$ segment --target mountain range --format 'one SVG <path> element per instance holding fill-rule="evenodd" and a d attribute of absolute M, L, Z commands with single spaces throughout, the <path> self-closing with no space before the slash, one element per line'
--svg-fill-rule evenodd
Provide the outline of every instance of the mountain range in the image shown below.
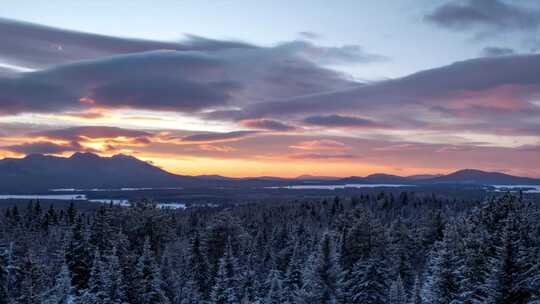
<path fill-rule="evenodd" d="M 109 157 L 103 157 L 90 153 L 76 153 L 69 157 L 62 157 L 34 154 L 29 155 L 23 158 L 7 158 L 0 160 L 0 192 L 25 192 L 46 191 L 52 189 L 92 189 L 97 188 L 108 189 L 131 188 L 193 188 L 216 187 L 251 187 L 280 186 L 298 184 L 398 184 L 410 185 L 453 184 L 497 185 L 540 185 L 540 179 L 516 176 L 495 172 L 488 172 L 470 169 L 461 170 L 447 175 L 417 175 L 405 177 L 386 174 L 373 174 L 365 177 L 353 176 L 345 178 L 322 176 L 302 176 L 291 179 L 274 177 L 231 178 L 217 175 L 190 176 L 173 174 L 149 163 L 127 155 L 120 154 Z"/>

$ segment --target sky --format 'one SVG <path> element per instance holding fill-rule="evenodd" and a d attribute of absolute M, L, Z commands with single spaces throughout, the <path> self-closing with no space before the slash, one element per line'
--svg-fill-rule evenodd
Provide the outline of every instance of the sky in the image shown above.
<path fill-rule="evenodd" d="M 540 44 L 540 3 L 533 1 L 473 0 L 329 1 L 318 0 L 276 1 L 159 1 L 159 5 L 146 1 L 18 1 L 2 3 L 0 18 L 0 158 L 19 157 L 35 153 L 68 156 L 76 152 L 89 152 L 107 156 L 121 153 L 133 155 L 175 173 L 190 175 L 213 174 L 232 176 L 277 176 L 292 177 L 305 174 L 331 176 L 360 176 L 380 172 L 402 175 L 448 173 L 459 169 L 472 168 L 540 178 Z"/>

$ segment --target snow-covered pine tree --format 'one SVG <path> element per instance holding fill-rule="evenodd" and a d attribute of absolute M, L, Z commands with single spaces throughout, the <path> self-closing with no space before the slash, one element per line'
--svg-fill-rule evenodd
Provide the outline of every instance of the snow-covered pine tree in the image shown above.
<path fill-rule="evenodd" d="M 491 264 L 492 272 L 487 285 L 489 296 L 489 303 L 499 304 L 508 303 L 522 304 L 526 303 L 531 297 L 527 284 L 527 279 L 524 275 L 527 269 L 523 266 L 527 256 L 525 248 L 521 244 L 521 237 L 517 218 L 509 218 L 502 234 L 500 244 L 497 248 L 497 254 L 492 260 Z"/>
<path fill-rule="evenodd" d="M 72 274 L 72 284 L 78 293 L 87 288 L 88 281 L 90 276 L 91 266 L 91 259 L 88 245 L 84 233 L 84 226 L 82 217 L 79 216 L 76 220 L 72 228 L 71 235 L 65 254 L 66 261 Z"/>
<path fill-rule="evenodd" d="M 68 265 L 64 262 L 61 267 L 60 271 L 56 276 L 55 280 L 55 284 L 53 288 L 50 292 L 45 295 L 45 299 L 42 304 L 74 304 L 76 301 L 75 292 L 71 284 L 71 274 Z"/>
<path fill-rule="evenodd" d="M 209 271 L 208 262 L 203 250 L 199 234 L 195 233 L 190 243 L 187 262 L 188 266 L 187 281 L 191 281 L 190 284 L 195 289 L 193 295 L 197 297 L 202 297 L 203 299 L 207 299 L 209 294 L 209 288 L 208 284 L 209 276 Z"/>
<path fill-rule="evenodd" d="M 338 254 L 330 233 L 325 233 L 321 238 L 319 245 L 317 250 L 306 265 L 303 277 L 304 282 L 300 296 L 305 303 L 339 303 L 343 297 L 343 275 Z"/>
<path fill-rule="evenodd" d="M 267 281 L 266 279 L 267 293 L 262 302 L 264 304 L 280 304 L 284 302 L 283 299 L 282 280 L 280 270 L 274 269 L 270 271 Z"/>
<path fill-rule="evenodd" d="M 135 287 L 137 303 L 140 304 L 168 304 L 169 302 L 162 289 L 162 284 L 160 272 L 153 253 L 150 247 L 150 242 L 148 238 L 145 239 L 142 253 L 137 262 L 135 272 L 135 279 L 134 283 Z"/>
<path fill-rule="evenodd" d="M 389 293 L 388 304 L 406 304 L 407 299 L 407 295 L 404 288 L 403 283 L 401 276 L 398 276 L 396 280 L 393 281 L 390 287 Z"/>
<path fill-rule="evenodd" d="M 42 299 L 42 295 L 44 292 L 44 275 L 41 271 L 41 269 L 36 261 L 36 257 L 32 253 L 28 253 L 24 259 L 24 263 L 21 270 L 22 274 L 20 285 L 20 295 L 16 303 L 25 304 L 30 304 L 39 303 Z"/>
<path fill-rule="evenodd" d="M 108 304 L 119 304 L 123 303 L 126 299 L 125 293 L 127 288 L 124 279 L 121 266 L 117 254 L 117 250 L 115 246 L 112 250 L 105 258 L 105 262 L 106 266 L 104 270 L 104 278 L 103 282 L 104 286 L 104 291 L 106 296 L 106 300 Z"/>
<path fill-rule="evenodd" d="M 211 293 L 211 304 L 233 304 L 241 302 L 238 296 L 237 287 L 239 270 L 237 260 L 233 255 L 231 242 L 228 240 L 223 257 L 219 260 L 219 267 L 215 281 L 215 285 Z"/>
<path fill-rule="evenodd" d="M 464 302 L 474 304 L 482 304 L 486 302 L 488 295 L 488 291 L 486 288 L 486 284 L 489 277 L 489 267 L 488 263 L 490 252 L 490 246 L 485 246 L 489 243 L 488 235 L 484 228 L 479 225 L 475 225 L 466 220 L 465 225 L 468 227 L 465 227 L 466 234 L 463 239 L 464 248 L 463 251 L 463 262 L 459 270 L 463 277 L 460 283 L 459 290 L 459 299 Z"/>
<path fill-rule="evenodd" d="M 8 304 L 9 302 L 9 297 L 7 287 L 8 289 L 8 272 L 7 257 L 7 253 L 4 249 L 0 253 L 0 304 Z"/>
<path fill-rule="evenodd" d="M 389 254 L 390 275 L 393 277 L 399 277 L 403 284 L 404 288 L 410 288 L 414 281 L 413 262 L 415 250 L 414 242 L 410 234 L 408 227 L 400 220 L 398 220 L 391 226 L 388 240 Z"/>
<path fill-rule="evenodd" d="M 422 304 L 422 296 L 421 298 L 422 284 L 420 279 L 420 275 L 416 275 L 412 288 L 409 293 L 409 297 L 407 303 L 408 304 Z"/>
<path fill-rule="evenodd" d="M 242 303 L 254 303 L 259 297 L 261 293 L 262 289 L 261 285 L 258 279 L 258 276 L 256 272 L 256 268 L 254 256 L 255 254 L 252 249 L 247 255 L 247 257 L 245 260 L 245 264 L 242 268 L 242 274 L 240 280 L 239 292 L 242 299 Z"/>
<path fill-rule="evenodd" d="M 373 257 L 365 261 L 360 261 L 355 264 L 349 275 L 349 278 L 345 285 L 345 289 L 348 293 L 348 299 L 347 303 L 354 304 L 387 304 L 388 290 L 389 286 L 387 276 L 387 267 L 383 258 L 381 257 Z"/>
<path fill-rule="evenodd" d="M 462 279 L 462 275 L 459 271 L 460 267 L 454 243 L 451 237 L 452 233 L 447 229 L 442 241 L 436 242 L 430 258 L 430 270 L 422 291 L 423 298 L 427 303 L 440 304 L 449 304 L 459 299 L 459 283 Z"/>
<path fill-rule="evenodd" d="M 99 250 L 95 249 L 90 276 L 87 289 L 82 292 L 80 298 L 82 303 L 89 304 L 99 304 L 105 302 L 106 296 L 105 288 L 104 275 L 106 270 L 103 264 Z"/>
<path fill-rule="evenodd" d="M 283 291 L 283 302 L 293 304 L 303 284 L 302 276 L 303 274 L 303 262 L 302 257 L 299 251 L 299 244 L 296 244 L 294 248 L 293 253 L 290 259 L 285 276 L 282 283 Z"/>

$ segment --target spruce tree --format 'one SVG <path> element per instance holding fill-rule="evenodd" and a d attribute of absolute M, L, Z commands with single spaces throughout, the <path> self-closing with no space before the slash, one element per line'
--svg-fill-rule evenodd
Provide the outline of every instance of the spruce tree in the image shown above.
<path fill-rule="evenodd" d="M 69 268 L 67 264 L 63 263 L 60 270 L 55 279 L 55 284 L 53 288 L 46 296 L 43 304 L 71 304 L 75 303 L 75 297 L 74 290 L 71 285 L 71 276 Z"/>
<path fill-rule="evenodd" d="M 142 304 L 168 304 L 169 302 L 162 289 L 162 284 L 160 272 L 153 253 L 150 247 L 150 242 L 148 238 L 144 242 L 142 253 L 138 260 L 135 270 L 135 283 L 134 281 L 137 303 Z"/>
<path fill-rule="evenodd" d="M 439 304 L 449 304 L 459 299 L 459 283 L 462 277 L 459 271 L 460 267 L 459 263 L 457 259 L 457 255 L 450 238 L 450 233 L 446 233 L 442 241 L 436 243 L 430 259 L 430 274 L 423 289 L 423 297 L 428 303 Z"/>
<path fill-rule="evenodd" d="M 238 266 L 237 261 L 232 252 L 232 247 L 230 241 L 227 244 L 223 257 L 220 259 L 218 271 L 215 281 L 214 287 L 211 293 L 211 303 L 216 304 L 230 304 L 239 303 L 240 299 L 238 297 L 237 287 L 238 279 Z"/>
<path fill-rule="evenodd" d="M 302 257 L 299 251 L 299 245 L 296 245 L 293 251 L 293 253 L 290 259 L 282 286 L 283 286 L 283 298 L 285 303 L 295 303 L 295 300 L 300 290 L 303 285 L 302 275 L 303 271 L 303 262 Z"/>
<path fill-rule="evenodd" d="M 422 289 L 422 284 L 419 275 L 416 275 L 411 291 L 409 293 L 409 297 L 407 303 L 408 304 L 422 304 L 422 299 L 421 295 Z"/>
<path fill-rule="evenodd" d="M 264 296 L 263 304 L 279 304 L 283 303 L 283 296 L 282 281 L 280 271 L 276 269 L 271 270 L 266 281 L 267 291 L 265 298 Z"/>
<path fill-rule="evenodd" d="M 388 304 L 406 304 L 407 300 L 407 295 L 405 291 L 405 289 L 403 285 L 403 281 L 399 275 L 398 278 L 392 282 L 391 287 L 390 285 Z"/>
<path fill-rule="evenodd" d="M 104 278 L 103 280 L 105 296 L 107 303 L 112 304 L 119 304 L 123 303 L 126 299 L 126 284 L 123 275 L 122 270 L 117 253 L 116 247 L 113 247 L 112 252 L 105 257 L 105 267 L 103 276 Z"/>
<path fill-rule="evenodd" d="M 81 294 L 81 302 L 89 304 L 95 304 L 104 303 L 106 299 L 107 295 L 105 289 L 105 281 L 104 275 L 106 270 L 103 264 L 99 250 L 96 249 L 94 254 L 88 286 Z"/>
<path fill-rule="evenodd" d="M 72 284 L 78 293 L 79 292 L 87 288 L 91 269 L 91 259 L 88 245 L 84 233 L 84 227 L 82 217 L 79 216 L 76 221 L 72 229 L 71 238 L 65 252 L 65 258 L 72 274 Z"/>
<path fill-rule="evenodd" d="M 364 261 L 360 261 L 356 263 L 350 273 L 349 278 L 345 285 L 345 289 L 348 293 L 347 297 L 348 299 L 347 303 L 356 304 L 387 304 L 388 290 L 389 286 L 387 276 L 387 267 L 384 261 L 381 257 L 374 257 Z"/>
<path fill-rule="evenodd" d="M 8 289 L 8 277 L 9 279 L 8 270 L 7 257 L 7 253 L 6 251 L 2 251 L 1 253 L 0 251 L 0 304 L 8 304 L 10 300 L 9 298 Z"/>
<path fill-rule="evenodd" d="M 317 250 L 311 258 L 304 271 L 303 280 L 303 286 L 301 296 L 304 302 L 321 303 L 335 303 L 341 301 L 343 294 L 343 272 L 341 268 L 339 257 L 334 243 L 329 233 L 325 233 L 322 237 Z"/>
<path fill-rule="evenodd" d="M 527 284 L 527 279 L 524 275 L 526 272 L 525 262 L 527 255 L 526 249 L 522 245 L 519 230 L 516 219 L 509 219 L 502 234 L 501 243 L 497 248 L 497 254 L 492 260 L 491 265 L 492 273 L 488 281 L 489 302 L 494 304 L 511 303 L 519 304 L 526 303 L 531 297 Z"/>
<path fill-rule="evenodd" d="M 190 243 L 188 261 L 188 277 L 187 279 L 193 287 L 196 295 L 207 299 L 209 292 L 209 269 L 207 259 L 204 253 L 199 235 L 197 232 Z"/>

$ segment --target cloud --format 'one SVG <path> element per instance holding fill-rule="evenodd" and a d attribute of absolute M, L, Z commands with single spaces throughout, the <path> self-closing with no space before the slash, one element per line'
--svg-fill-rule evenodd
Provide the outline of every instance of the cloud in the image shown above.
<path fill-rule="evenodd" d="M 306 39 L 313 40 L 321 38 L 321 35 L 317 33 L 309 31 L 303 31 L 298 33 L 299 37 Z"/>
<path fill-rule="evenodd" d="M 23 143 L 12 145 L 4 145 L 0 147 L 1 150 L 8 151 L 20 154 L 30 154 L 34 153 L 45 154 L 60 154 L 66 152 L 109 152 L 116 151 L 124 147 L 139 147 L 149 145 L 158 135 L 143 131 L 101 126 L 85 126 L 83 127 L 73 127 L 61 129 L 55 129 L 36 131 L 28 131 L 19 135 L 12 140 L 9 135 L 4 135 L 0 140 L 10 142 L 14 141 Z"/>
<path fill-rule="evenodd" d="M 365 52 L 361 46 L 357 45 L 346 45 L 334 47 L 329 47 L 319 46 L 307 41 L 299 40 L 281 44 L 278 48 L 286 49 L 295 53 L 309 60 L 325 65 L 360 63 L 368 63 L 384 61 L 388 60 L 388 58 L 384 56 Z"/>
<path fill-rule="evenodd" d="M 241 125 L 250 128 L 266 130 L 275 131 L 291 131 L 296 129 L 295 127 L 284 123 L 279 121 L 267 119 L 255 119 L 253 120 L 245 120 L 241 121 Z"/>
<path fill-rule="evenodd" d="M 204 133 L 191 135 L 183 137 L 181 141 L 188 142 L 222 142 L 226 141 L 237 140 L 248 136 L 253 135 L 258 133 L 258 131 L 232 131 L 234 132 L 218 133 Z"/>
<path fill-rule="evenodd" d="M 303 141 L 290 146 L 289 147 L 293 149 L 299 150 L 318 151 L 332 151 L 336 152 L 341 151 L 345 151 L 350 149 L 350 146 L 340 141 L 328 139 L 321 139 L 318 140 Z"/>
<path fill-rule="evenodd" d="M 386 126 L 380 123 L 378 123 L 369 119 L 351 116 L 338 115 L 334 114 L 335 115 L 314 116 L 310 116 L 304 119 L 304 122 L 311 125 L 321 126 L 328 127 L 340 127 L 363 128 L 385 128 Z"/>
<path fill-rule="evenodd" d="M 0 58 L 13 64 L 34 68 L 44 68 L 54 65 L 118 54 L 124 54 L 157 50 L 200 51 L 214 51 L 227 49 L 248 48 L 256 47 L 249 44 L 235 41 L 221 41 L 190 35 L 184 41 L 176 42 L 167 42 L 115 37 L 74 31 L 44 26 L 36 24 L 0 18 L 0 37 L 2 37 L 2 47 L 0 51 Z"/>
<path fill-rule="evenodd" d="M 327 160 L 348 159 L 352 159 L 357 157 L 356 155 L 344 153 L 320 153 L 314 152 L 312 153 L 297 153 L 288 155 L 287 157 L 291 159 L 298 160 Z"/>
<path fill-rule="evenodd" d="M 491 128 L 508 127 L 516 130 L 525 125 L 524 117 L 532 121 L 540 119 L 540 106 L 535 99 L 540 93 L 540 75 L 536 72 L 540 67 L 540 54 L 527 54 L 480 58 L 462 61 L 445 66 L 422 71 L 400 78 L 359 85 L 350 88 L 292 98 L 284 100 L 277 100 L 251 104 L 244 108 L 241 113 L 233 113 L 238 117 L 283 119 L 292 117 L 325 116 L 329 113 L 343 112 L 371 118 L 377 121 L 391 121 L 394 128 L 415 129 L 421 128 L 428 131 L 431 124 L 444 118 L 444 122 L 451 128 L 452 124 L 491 124 Z M 340 118 L 331 116 L 325 119 L 317 118 L 311 121 L 332 123 Z M 438 109 L 442 107 L 455 111 L 453 115 L 443 117 Z M 457 113 L 467 113 L 476 115 L 461 116 Z M 478 111 L 481 107 L 490 111 Z"/>
<path fill-rule="evenodd" d="M 94 126 L 84 126 L 82 127 L 74 127 L 35 132 L 29 134 L 30 137 L 44 137 L 50 139 L 70 141 L 78 141 L 84 138 L 97 139 L 117 138 L 121 137 L 126 138 L 137 139 L 141 141 L 149 141 L 146 139 L 154 135 L 144 131 L 125 129 L 116 127 Z"/>
<path fill-rule="evenodd" d="M 334 71 L 320 67 L 289 50 L 286 50 L 279 48 L 235 49 L 211 53 L 203 52 L 157 51 L 114 56 L 63 64 L 33 72 L 19 73 L 15 76 L 0 77 L 0 113 L 5 115 L 29 112 L 35 113 L 69 111 L 84 111 L 93 107 L 110 108 L 124 108 L 169 111 L 188 113 L 227 107 L 241 106 L 251 102 L 277 98 L 287 98 L 347 87 L 353 83 Z"/>
<path fill-rule="evenodd" d="M 536 30 L 540 24 L 540 11 L 526 8 L 498 0 L 468 0 L 462 3 L 450 2 L 438 7 L 432 12 L 426 16 L 426 20 L 442 27 L 454 30 L 480 30 L 494 33 L 497 31 L 529 31 Z"/>
<path fill-rule="evenodd" d="M 496 47 L 492 46 L 490 47 L 486 47 L 482 50 L 482 54 L 483 56 L 488 57 L 501 56 L 512 55 L 516 53 L 514 49 L 510 48 L 502 47 Z"/>
<path fill-rule="evenodd" d="M 3 150 L 25 155 L 32 154 L 60 154 L 66 152 L 74 151 L 74 147 L 71 145 L 57 144 L 49 142 L 36 142 L 32 143 L 25 143 L 4 147 L 0 147 Z"/>

